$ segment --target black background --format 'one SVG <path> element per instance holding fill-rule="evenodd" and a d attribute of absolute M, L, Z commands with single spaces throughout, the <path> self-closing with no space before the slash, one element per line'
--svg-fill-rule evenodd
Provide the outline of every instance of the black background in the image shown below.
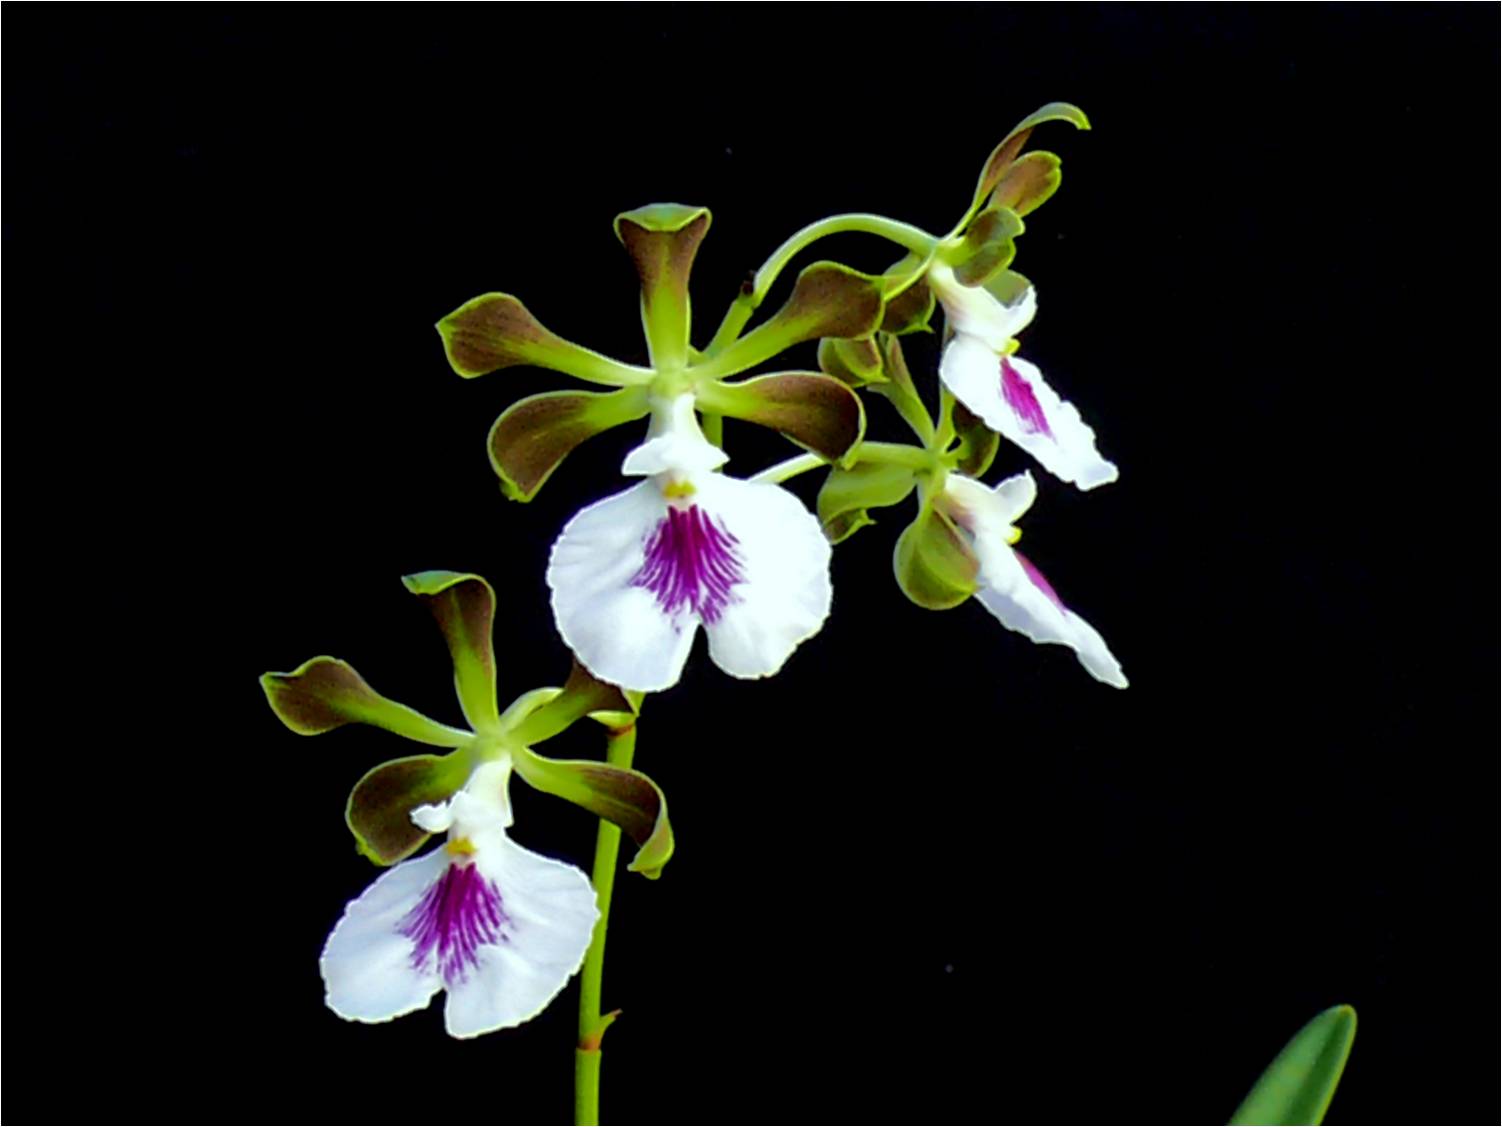
<path fill-rule="evenodd" d="M 433 321 L 478 292 L 513 291 L 555 332 L 628 361 L 643 361 L 633 270 L 609 230 L 616 212 L 665 198 L 715 210 L 693 282 L 701 344 L 744 275 L 797 226 L 835 211 L 874 210 L 942 232 L 965 205 L 981 161 L 1012 123 L 1049 99 L 1083 105 L 1096 128 L 1043 127 L 1033 140 L 1065 156 L 1064 189 L 1030 220 L 1017 262 L 1042 295 L 1024 350 L 1094 424 L 1121 482 L 1085 495 L 1042 475 L 1024 546 L 1069 602 L 1104 633 L 1133 682 L 1125 694 L 1095 684 L 1062 647 L 1032 647 L 973 604 L 939 615 L 906 604 L 889 574 L 900 509 L 836 550 L 834 615 L 772 682 L 733 682 L 697 653 L 681 686 L 648 703 L 637 760 L 670 794 L 680 852 L 656 885 L 622 874 L 607 965 L 606 1002 L 627 1012 L 606 1039 L 605 1116 L 615 1121 L 1222 1121 L 1289 1033 L 1329 1003 L 1356 1004 L 1362 1027 L 1332 1122 L 1490 1121 L 1496 1114 L 1496 397 L 1497 33 L 1494 7 L 345 7 L 8 10 L 5 134 L 11 477 L 12 644 L 8 931 L 9 1109 L 16 1118 L 565 1121 L 570 1105 L 573 989 L 531 1025 L 466 1044 L 445 1039 L 438 1007 L 382 1027 L 347 1025 L 323 1009 L 316 955 L 343 905 L 375 874 L 353 851 L 340 817 L 347 786 L 402 743 L 362 728 L 305 741 L 279 727 L 254 678 L 324 652 L 348 658 L 379 689 L 448 722 L 458 720 L 440 637 L 397 577 L 426 567 L 482 571 L 501 591 L 502 700 L 566 674 L 542 579 L 547 547 L 570 512 L 621 487 L 616 467 L 639 427 L 592 440 L 528 507 L 503 501 L 483 452 L 488 424 L 515 396 L 564 384 L 532 369 L 461 382 L 447 370 Z M 587 865 L 591 819 L 516 786 L 520 841 Z M 774 438 L 730 425 L 731 471 L 749 473 L 786 453 Z M 815 253 L 878 269 L 894 256 L 877 240 L 845 237 Z M 42 1105 L 38 1062 L 62 1059 L 78 1079 Z M 595 756 L 597 735 L 580 728 L 547 750 Z M 931 393 L 936 354 L 920 343 L 910 357 Z M 885 404 L 872 402 L 872 433 L 901 436 Z M 1005 449 L 991 480 L 1027 463 Z"/>

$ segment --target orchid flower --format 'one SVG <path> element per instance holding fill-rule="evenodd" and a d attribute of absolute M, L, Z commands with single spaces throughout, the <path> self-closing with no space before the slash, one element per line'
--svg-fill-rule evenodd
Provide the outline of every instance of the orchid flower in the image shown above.
<path fill-rule="evenodd" d="M 1038 643 L 1059 643 L 1073 648 L 1081 664 L 1096 679 L 1118 688 L 1127 688 L 1127 679 L 1099 633 L 1085 620 L 1067 608 L 1042 572 L 1014 546 L 1021 535 L 1014 522 L 1033 505 L 1037 490 L 1032 474 L 1026 472 L 1006 479 L 993 489 L 965 476 L 952 473 L 944 478 L 944 507 L 957 526 L 966 533 L 978 563 L 976 599 L 1008 628 L 1023 634 Z"/>
<path fill-rule="evenodd" d="M 928 273 L 928 281 L 943 308 L 952 334 L 942 353 L 939 378 L 955 397 L 993 430 L 1030 453 L 1048 472 L 1085 490 L 1118 480 L 1118 468 L 1097 452 L 1095 434 L 1072 403 L 1064 400 L 1045 382 L 1038 367 L 1016 355 L 1016 335 L 1033 320 L 1037 305 L 1035 290 L 1019 276 L 1006 271 L 1003 282 L 1021 281 L 1012 287 L 1011 303 L 1005 303 L 985 285 L 967 286 L 958 281 L 952 268 L 938 263 Z"/>
<path fill-rule="evenodd" d="M 794 495 L 777 486 L 737 480 L 717 472 L 727 455 L 704 438 L 695 416 L 693 396 L 686 394 L 655 406 L 648 440 L 627 455 L 621 472 L 648 479 L 582 510 L 566 525 L 553 550 L 546 576 L 560 633 L 582 663 L 598 677 L 630 689 L 655 692 L 678 681 L 700 625 L 708 636 L 711 658 L 725 671 L 741 678 L 765 677 L 780 669 L 797 645 L 819 631 L 830 608 L 829 547 L 817 521 Z"/>
<path fill-rule="evenodd" d="M 320 962 L 329 1008 L 345 1019 L 378 1023 L 425 1007 L 440 990 L 447 990 L 445 1024 L 454 1037 L 471 1037 L 524 1022 L 539 1013 L 581 966 L 598 915 L 594 890 L 583 873 L 571 865 L 532 853 L 509 838 L 513 818 L 507 789 L 513 769 L 530 784 L 620 825 L 640 847 L 630 869 L 655 877 L 672 854 L 673 842 L 661 791 L 641 773 L 604 763 L 548 760 L 528 746 L 554 736 L 584 714 L 616 726 L 634 723 L 632 699 L 577 667 L 564 688 L 526 692 L 502 713 L 497 706 L 493 641 L 494 592 L 482 578 L 450 572 L 424 572 L 403 581 L 430 606 L 448 642 L 460 704 L 470 729 L 451 728 L 379 695 L 348 664 L 329 657 L 314 658 L 290 674 L 267 673 L 261 680 L 274 713 L 297 734 L 316 735 L 353 722 L 370 724 L 448 752 L 407 756 L 377 766 L 355 784 L 345 817 L 361 853 L 390 869 L 349 905 L 330 935 Z M 414 859 L 431 834 L 447 834 L 444 845 Z"/>
<path fill-rule="evenodd" d="M 410 819 L 428 833 L 448 832 L 446 845 L 389 869 L 347 908 L 328 939 L 320 963 L 330 1009 L 345 1019 L 377 1023 L 426 1007 L 438 990 L 446 990 L 445 1025 L 451 1036 L 463 1038 L 513 1026 L 533 1018 L 558 994 L 583 962 L 599 913 L 590 879 L 576 867 L 532 853 L 506 836 L 513 819 L 507 794 L 511 765 L 507 757 L 479 766 L 463 789 L 446 803 L 414 807 Z"/>

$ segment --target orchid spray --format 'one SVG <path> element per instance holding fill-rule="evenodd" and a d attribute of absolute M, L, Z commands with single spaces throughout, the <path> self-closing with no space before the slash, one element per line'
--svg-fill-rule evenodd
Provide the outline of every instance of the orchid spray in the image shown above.
<path fill-rule="evenodd" d="M 374 725 L 434 749 L 377 765 L 354 785 L 345 814 L 360 851 L 386 871 L 345 909 L 320 960 L 329 1008 L 346 1019 L 378 1023 L 425 1007 L 443 991 L 448 1033 L 466 1038 L 527 1022 L 581 973 L 575 1095 L 576 1123 L 598 1123 L 602 1038 L 613 1017 L 601 1004 L 603 956 L 622 830 L 638 845 L 630 870 L 656 878 L 674 851 L 664 795 L 633 763 L 643 698 L 678 682 L 702 627 L 712 662 L 736 678 L 764 678 L 796 664 L 795 650 L 824 626 L 831 612 L 830 549 L 872 522 L 869 511 L 916 499 L 918 511 L 890 548 L 898 589 L 921 608 L 951 609 L 973 597 L 1003 624 L 1035 641 L 1067 645 L 1095 680 L 1122 689 L 1128 681 L 1100 632 L 1069 609 L 1039 569 L 1017 549 L 1019 518 L 1038 501 L 1039 482 L 1028 472 L 983 484 L 1003 438 L 1020 447 L 1052 478 L 1088 490 L 1117 480 L 1084 416 L 1019 355 L 1018 337 L 1039 308 L 1033 284 L 1011 268 L 1026 217 L 1059 187 L 1060 158 L 1026 148 L 1035 127 L 1052 121 L 1090 128 L 1078 107 L 1053 102 L 1020 122 L 988 156 L 968 205 L 944 235 L 876 214 L 841 214 L 812 223 L 789 237 L 745 283 L 707 343 L 694 345 L 690 273 L 712 219 L 707 208 L 658 203 L 617 216 L 614 230 L 638 271 L 648 366 L 623 363 L 549 332 L 514 295 L 488 292 L 464 304 L 437 325 L 452 369 L 467 379 L 526 364 L 608 390 L 565 389 L 529 396 L 506 407 L 489 431 L 489 459 L 507 498 L 530 501 L 577 446 L 603 430 L 646 421 L 645 434 L 621 465 L 622 485 L 580 511 L 558 533 L 545 569 L 556 626 L 577 660 L 563 687 L 537 687 L 498 707 L 494 591 L 480 576 L 434 571 L 407 577 L 405 585 L 433 611 L 449 647 L 466 728 L 448 728 L 378 694 L 347 663 L 323 656 L 262 680 L 270 705 L 292 731 L 312 736 L 352 722 Z M 600 817 L 592 877 L 512 841 L 511 775 Z M 824 260 L 803 267 L 778 310 L 747 329 L 793 259 L 826 236 L 853 232 L 886 241 L 897 259 L 880 275 Z M 746 477 L 728 473 L 721 425 L 726 416 L 774 429 L 802 452 Z M 1299 1091 L 1329 1100 L 1352 1025 L 1342 1014 L 1311 1026 L 1324 1071 L 1294 1063 L 1263 1082 L 1282 1092 L 1292 1067 Z M 605 733 L 604 761 L 551 760 L 533 748 L 586 718 Z M 944 345 L 935 379 L 914 379 L 901 346 L 904 335 L 933 332 L 941 310 Z M 881 399 L 913 433 L 913 443 L 865 441 L 867 403 Z M 810 471 L 825 474 L 813 514 L 780 483 Z M 805 344 L 818 367 L 786 367 L 779 357 Z M 418 856 L 432 834 L 443 841 Z"/>

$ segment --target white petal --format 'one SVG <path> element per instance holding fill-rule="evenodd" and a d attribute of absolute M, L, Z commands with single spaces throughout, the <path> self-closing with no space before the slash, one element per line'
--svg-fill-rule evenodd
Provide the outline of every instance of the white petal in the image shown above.
<path fill-rule="evenodd" d="M 656 483 L 649 480 L 586 508 L 571 519 L 552 548 L 546 579 L 552 593 L 552 606 L 561 636 L 582 662 L 596 677 L 629 689 L 651 691 L 667 688 L 678 680 L 693 643 L 698 620 L 688 613 L 665 614 L 652 591 L 631 584 L 643 567 L 645 543 L 666 514 L 666 504 Z"/>
<path fill-rule="evenodd" d="M 410 819 L 415 825 L 431 834 L 446 832 L 455 821 L 451 801 L 441 803 L 420 805 L 412 809 L 409 814 Z"/>
<path fill-rule="evenodd" d="M 929 271 L 928 282 L 944 308 L 947 322 L 956 332 L 976 337 L 998 352 L 1002 351 L 1014 337 L 1029 325 L 1034 318 L 1037 307 L 1035 290 L 1030 285 L 1012 305 L 1005 305 L 982 286 L 965 286 L 956 279 L 951 268 L 936 265 Z"/>
<path fill-rule="evenodd" d="M 383 873 L 360 897 L 350 903 L 330 935 L 320 961 L 328 1006 L 345 1019 L 369 1022 L 382 1022 L 425 1007 L 443 983 L 435 969 L 419 970 L 413 964 L 413 944 L 397 927 L 444 871 L 449 860 L 442 848 L 400 864 Z"/>
<path fill-rule="evenodd" d="M 1001 481 L 993 490 L 976 480 L 957 474 L 949 474 L 945 480 L 945 491 L 958 502 L 966 517 L 962 522 L 977 540 L 996 541 L 1004 544 L 1013 542 L 1012 534 L 1016 520 L 1031 507 L 1036 498 L 1037 484 L 1029 471 Z"/>
<path fill-rule="evenodd" d="M 622 472 L 627 475 L 651 475 L 663 473 L 691 474 L 716 468 L 728 461 L 728 455 L 705 438 L 697 421 L 694 396 L 689 392 L 668 401 L 654 402 L 648 441 L 629 453 L 623 463 Z"/>
<path fill-rule="evenodd" d="M 494 827 L 509 827 L 514 820 L 509 799 L 509 782 L 512 769 L 512 762 L 508 752 L 500 758 L 482 764 L 474 770 L 462 791 L 456 794 L 451 801 L 453 830 L 456 837 L 469 837 Z"/>
<path fill-rule="evenodd" d="M 1044 380 L 1036 366 L 1015 356 L 1004 357 L 977 336 L 963 333 L 956 335 L 942 353 L 940 377 L 959 400 L 992 429 L 1029 452 L 1051 473 L 1086 490 L 1117 480 L 1118 467 L 1102 458 L 1096 448 L 1095 433 L 1083 420 L 1073 404 L 1062 400 Z"/>
<path fill-rule="evenodd" d="M 829 573 L 831 549 L 816 520 L 793 494 L 773 484 L 749 482 L 708 474 L 698 482 L 703 506 L 736 540 L 743 581 L 732 590 L 730 602 L 706 628 L 712 658 L 725 671 L 743 679 L 767 676 L 781 668 L 798 644 L 818 632 L 829 613 L 832 596 Z"/>
<path fill-rule="evenodd" d="M 477 948 L 477 963 L 464 980 L 450 988 L 445 1011 L 446 1028 L 453 1037 L 470 1037 L 523 1023 L 538 1014 L 563 988 L 583 963 L 598 915 L 595 893 L 587 877 L 573 866 L 529 852 L 497 830 L 478 839 L 475 860 L 483 875 L 499 889 L 505 920 L 500 941 Z"/>
<path fill-rule="evenodd" d="M 1119 664 L 1098 632 L 1078 615 L 1064 607 L 1052 590 L 1040 573 L 1003 542 L 988 538 L 976 542 L 976 551 L 981 563 L 980 577 L 982 585 L 975 596 L 1008 628 L 1022 633 L 1037 643 L 1060 643 L 1074 648 L 1081 663 L 1096 679 L 1119 688 L 1126 688 L 1128 683 Z"/>

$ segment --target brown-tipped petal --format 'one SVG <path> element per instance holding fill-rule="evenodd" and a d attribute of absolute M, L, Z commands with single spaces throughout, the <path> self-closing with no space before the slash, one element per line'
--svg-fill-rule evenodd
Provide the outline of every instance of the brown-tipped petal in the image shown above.
<path fill-rule="evenodd" d="M 494 592 L 487 581 L 476 575 L 446 571 L 427 571 L 403 577 L 403 584 L 427 604 L 444 635 L 454 665 L 456 690 L 465 716 L 476 730 L 496 730 L 499 717 L 496 694 L 496 670 L 492 638 L 495 602 Z"/>
<path fill-rule="evenodd" d="M 839 462 L 862 439 L 865 424 L 864 413 L 858 396 L 844 382 L 823 373 L 794 372 L 762 376 L 734 384 L 707 383 L 697 392 L 697 402 L 703 409 L 773 428 L 800 445 L 832 462 Z"/>
<path fill-rule="evenodd" d="M 437 323 L 453 371 L 469 379 L 508 367 L 525 364 L 562 372 L 587 381 L 617 386 L 648 382 L 652 373 L 633 369 L 560 338 L 544 327 L 513 295 L 490 292 L 466 303 Z"/>
<path fill-rule="evenodd" d="M 633 387 L 607 393 L 568 391 L 544 393 L 521 399 L 501 414 L 489 433 L 490 462 L 500 478 L 504 495 L 513 500 L 529 502 L 567 455 L 583 441 L 610 428 L 644 417 L 651 408 L 644 388 Z"/>
<path fill-rule="evenodd" d="M 1019 216 L 1025 216 L 1038 207 L 1054 194 L 1061 182 L 1061 160 L 1057 155 L 1043 151 L 1034 151 L 1025 154 L 1012 164 L 991 195 L 987 206 L 1008 208 Z"/>
<path fill-rule="evenodd" d="M 515 756 L 516 771 L 534 788 L 567 800 L 619 826 L 639 847 L 629 869 L 655 879 L 673 854 L 674 842 L 665 799 L 659 787 L 643 773 L 593 761 L 561 761 L 548 759 L 522 748 Z"/>
<path fill-rule="evenodd" d="M 1087 130 L 1091 127 L 1083 111 L 1069 103 L 1056 102 L 1045 105 L 1019 123 L 993 151 L 983 168 L 974 198 L 977 204 L 999 184 L 1022 150 L 1035 127 L 1049 121 L 1068 121 L 1078 129 Z"/>
<path fill-rule="evenodd" d="M 635 263 L 641 283 L 643 316 L 654 362 L 657 367 L 682 365 L 687 356 L 690 328 L 689 280 L 695 256 L 712 219 L 707 208 L 672 204 L 655 204 L 618 215 L 615 221 L 615 231 Z"/>
<path fill-rule="evenodd" d="M 901 534 L 894 551 L 894 568 L 899 586 L 912 602 L 927 609 L 949 609 L 962 603 L 976 591 L 979 562 L 965 536 L 948 517 L 930 505 L 924 505 L 917 519 Z"/>
<path fill-rule="evenodd" d="M 963 245 L 955 257 L 954 273 L 957 280 L 967 286 L 980 285 L 1008 266 L 1015 255 L 1015 238 L 1023 232 L 1024 224 L 1016 213 L 1005 207 L 990 207 L 978 214 L 966 230 Z"/>
<path fill-rule="evenodd" d="M 470 768 L 469 755 L 454 753 L 446 756 L 420 755 L 398 759 L 381 764 L 362 777 L 352 790 L 346 805 L 346 822 L 355 837 L 360 852 L 379 864 L 392 865 L 411 855 L 427 840 L 429 834 L 411 822 L 411 811 L 420 805 L 443 803 L 463 786 Z"/>
<path fill-rule="evenodd" d="M 936 306 L 936 298 L 931 288 L 924 279 L 920 279 L 886 302 L 881 331 L 896 335 L 931 331 L 929 322 Z"/>
<path fill-rule="evenodd" d="M 854 338 L 869 336 L 881 323 L 884 306 L 884 293 L 881 279 L 832 262 L 818 262 L 801 271 L 789 299 L 776 314 L 703 366 L 707 374 L 722 377 L 746 370 L 799 343 L 821 337 Z"/>
<path fill-rule="evenodd" d="M 310 660 L 291 673 L 266 673 L 260 680 L 272 709 L 288 728 L 301 735 L 317 735 L 350 723 L 366 723 L 419 742 L 442 747 L 456 747 L 470 739 L 472 734 L 447 727 L 376 693 L 347 662 L 323 655 Z"/>

